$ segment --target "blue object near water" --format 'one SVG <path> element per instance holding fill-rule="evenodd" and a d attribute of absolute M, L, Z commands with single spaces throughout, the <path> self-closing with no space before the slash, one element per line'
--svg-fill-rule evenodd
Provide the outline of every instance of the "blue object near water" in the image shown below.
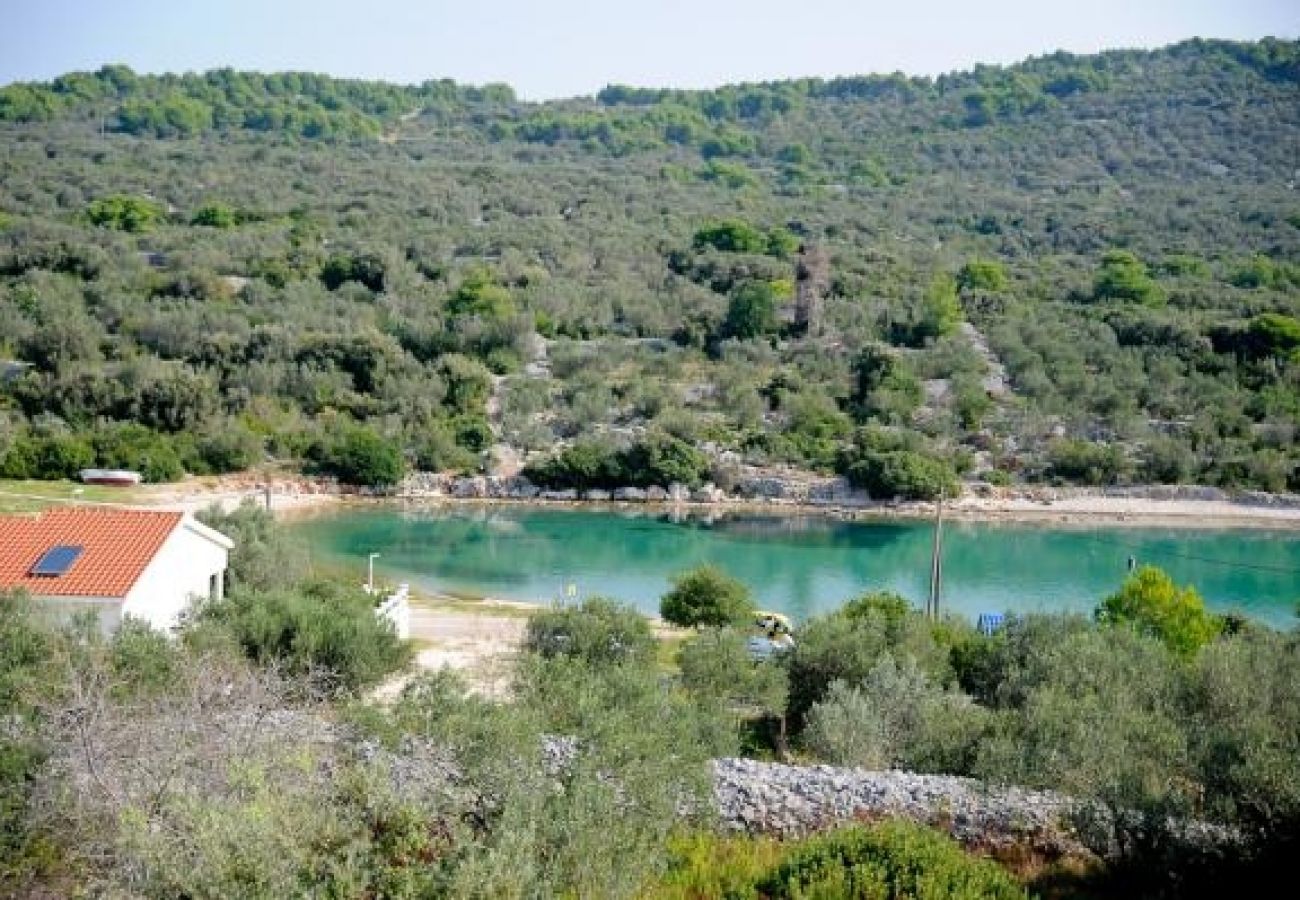
<path fill-rule="evenodd" d="M 1000 612 L 986 612 L 980 614 L 977 620 L 977 630 L 982 634 L 989 636 L 996 632 L 1004 623 L 1004 614 Z"/>

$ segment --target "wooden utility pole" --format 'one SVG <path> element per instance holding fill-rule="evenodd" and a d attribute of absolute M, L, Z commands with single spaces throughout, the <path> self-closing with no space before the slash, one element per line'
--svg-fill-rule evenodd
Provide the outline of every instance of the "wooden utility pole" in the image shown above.
<path fill-rule="evenodd" d="M 927 615 L 933 622 L 938 620 L 942 575 L 942 550 L 943 496 L 942 493 L 936 503 L 936 513 L 933 536 L 930 588 L 930 595 L 927 607 Z"/>

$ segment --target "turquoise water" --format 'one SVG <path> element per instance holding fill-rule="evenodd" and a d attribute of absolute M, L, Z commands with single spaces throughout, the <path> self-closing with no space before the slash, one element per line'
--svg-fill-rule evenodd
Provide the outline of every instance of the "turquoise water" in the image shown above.
<path fill-rule="evenodd" d="M 316 560 L 353 565 L 363 579 L 367 554 L 378 552 L 377 573 L 390 581 L 407 581 L 418 587 L 540 602 L 564 596 L 571 584 L 579 596 L 600 594 L 625 600 L 648 612 L 655 612 L 673 574 L 709 561 L 749 583 L 761 605 L 802 619 L 831 609 L 866 589 L 892 589 L 921 604 L 928 593 L 932 528 L 927 522 L 842 521 L 827 517 L 737 515 L 713 521 L 653 514 L 526 507 L 468 507 L 411 509 L 389 506 L 333 511 L 292 526 L 309 542 Z M 1071 527 L 947 522 L 944 529 L 943 608 L 973 617 L 984 611 L 1089 611 L 1124 580 L 1129 557 L 1164 568 L 1180 583 L 1193 583 L 1216 611 L 1237 610 L 1281 628 L 1298 624 L 1293 612 L 1300 597 L 1300 531 Z"/>

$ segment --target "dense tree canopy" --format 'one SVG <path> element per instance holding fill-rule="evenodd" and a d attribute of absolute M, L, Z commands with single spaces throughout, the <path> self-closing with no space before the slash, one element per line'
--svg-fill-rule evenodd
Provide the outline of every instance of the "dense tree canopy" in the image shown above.
<path fill-rule="evenodd" d="M 609 87 L 594 98 L 525 104 L 502 86 L 469 87 L 442 80 L 407 87 L 300 73 L 139 75 L 120 65 L 0 90 L 0 458 L 11 471 L 61 478 L 92 449 L 96 463 L 148 467 L 155 478 L 233 468 L 268 457 L 316 464 L 352 421 L 364 423 L 405 462 L 473 469 L 491 442 L 547 456 L 576 441 L 627 453 L 647 435 L 665 434 L 712 458 L 685 460 L 685 475 L 702 480 L 718 457 L 827 470 L 851 466 L 853 424 L 897 428 L 908 451 L 980 479 L 1109 482 L 1168 480 L 1281 490 L 1298 488 L 1300 219 L 1289 183 L 1300 129 L 1296 42 L 1251 42 L 1190 41 L 1161 50 L 1051 56 L 930 78 L 871 76 L 732 85 L 704 92 Z M 898 456 L 858 466 L 858 482 L 883 477 L 927 494 L 940 471 Z"/>

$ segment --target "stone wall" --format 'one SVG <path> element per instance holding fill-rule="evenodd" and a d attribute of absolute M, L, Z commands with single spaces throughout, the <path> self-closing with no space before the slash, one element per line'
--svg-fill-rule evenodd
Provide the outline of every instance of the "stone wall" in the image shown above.
<path fill-rule="evenodd" d="M 797 836 L 843 823 L 900 817 L 942 828 L 968 846 L 1026 845 L 1052 856 L 1085 852 L 1066 821 L 1072 805 L 1067 798 L 1054 793 L 1014 788 L 993 788 L 967 778 L 888 771 L 880 772 L 824 766 L 795 766 L 731 758 L 714 761 L 714 796 L 723 826 L 753 834 Z"/>

